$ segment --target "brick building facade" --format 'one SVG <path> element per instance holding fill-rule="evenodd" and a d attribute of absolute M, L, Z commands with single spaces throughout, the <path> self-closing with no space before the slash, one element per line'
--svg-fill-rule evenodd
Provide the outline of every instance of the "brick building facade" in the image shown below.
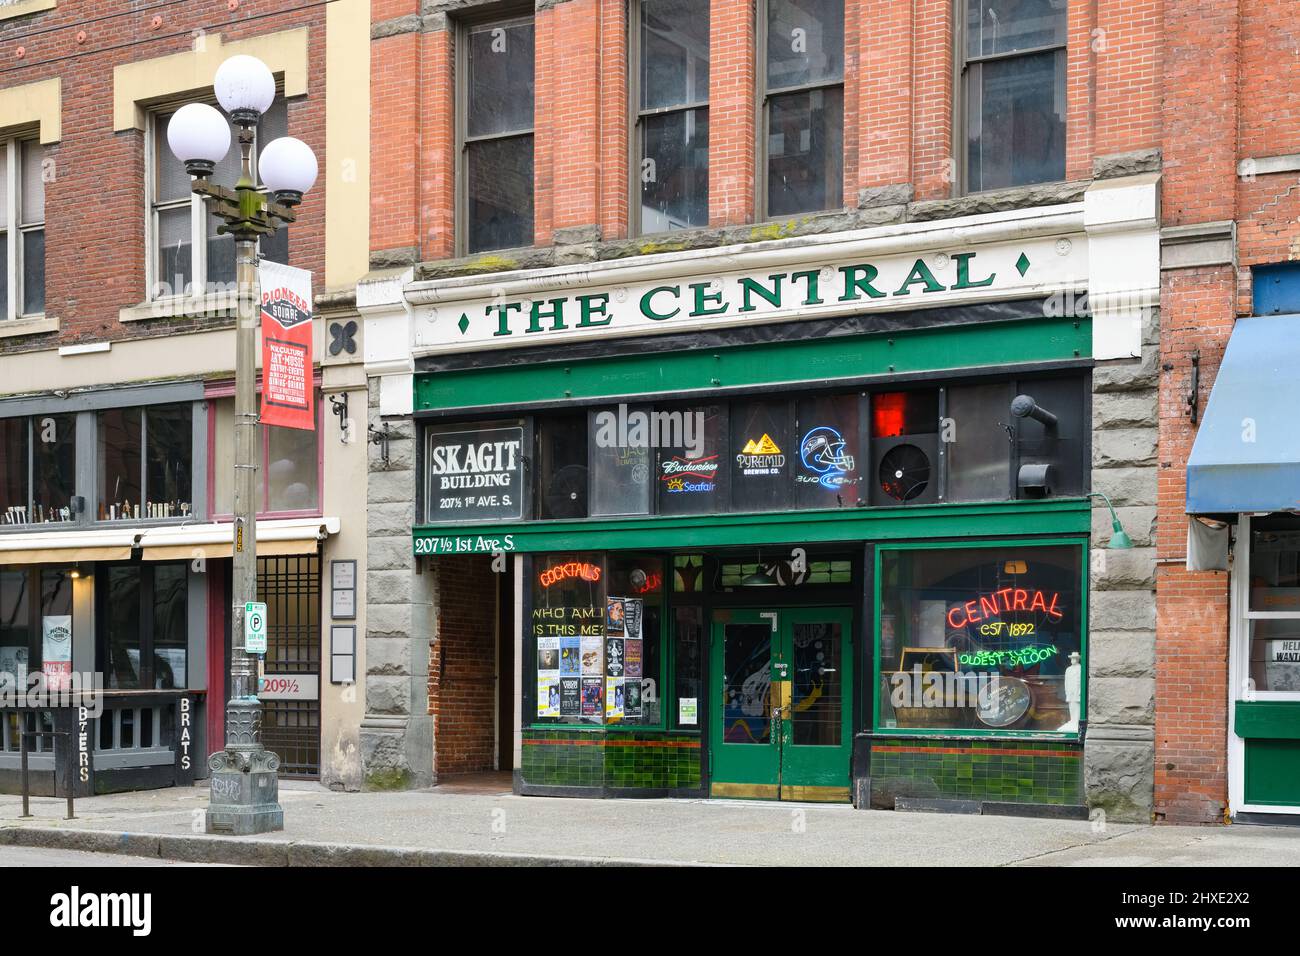
<path fill-rule="evenodd" d="M 312 433 L 264 427 L 259 579 L 274 613 L 270 666 L 302 677 L 292 699 L 267 703 L 268 738 L 281 754 L 283 771 L 353 788 L 360 783 L 356 689 L 328 683 L 328 562 L 356 558 L 364 580 L 364 515 L 348 488 L 366 473 L 363 442 L 340 440 L 341 422 L 325 411 L 353 391 L 365 403 L 359 353 L 326 353 L 326 324 L 349 320 L 355 281 L 366 271 L 369 174 L 367 3 L 247 0 L 131 5 L 105 0 L 22 0 L 0 6 L 0 139 L 5 156 L 5 308 L 0 316 L 0 456 L 6 517 L 0 536 L 5 666 L 49 661 L 39 633 L 49 619 L 68 617 L 73 670 L 98 673 L 124 697 L 87 733 L 94 771 L 83 782 L 98 791 L 206 777 L 208 751 L 222 747 L 230 596 L 230 445 L 222 439 L 232 419 L 235 305 L 233 240 L 220 236 L 166 142 L 168 116 L 184 102 L 215 102 L 212 76 L 227 58 L 242 53 L 262 59 L 276 79 L 276 102 L 260 122 L 258 147 L 283 134 L 304 140 L 319 158 L 320 174 L 290 229 L 262 245 L 262 255 L 309 271 L 318 301 L 314 337 L 317 425 Z M 0 776 L 17 760 L 18 713 L 5 711 Z M 64 597 L 14 615 L 24 589 L 38 583 Z M 217 181 L 232 186 L 239 170 L 237 145 L 216 172 Z"/>
<path fill-rule="evenodd" d="M 1089 362 L 1088 488 L 1110 496 L 1135 547 L 1107 551 L 1112 516 L 1099 500 L 1080 503 L 1090 530 L 1087 748 L 1044 774 L 1079 774 L 1067 799 L 1134 820 L 1152 813 L 1155 703 L 1156 448 L 1161 324 L 1158 233 L 1165 117 L 1163 44 L 1165 4 L 1108 2 L 1015 5 L 847 0 L 835 20 L 843 32 L 839 63 L 791 81 L 770 33 L 793 23 L 791 44 L 824 42 L 824 22 L 800 36 L 800 18 L 823 16 L 820 4 L 708 3 L 706 85 L 688 69 L 685 94 L 646 105 L 640 18 L 654 5 L 610 0 L 544 0 L 533 7 L 459 0 L 387 0 L 372 4 L 372 152 L 371 275 L 358 286 L 358 307 L 366 321 L 372 424 L 391 428 L 389 460 L 371 465 L 372 542 L 372 594 L 383 593 L 385 630 L 368 634 L 372 660 L 362 736 L 368 774 L 386 780 L 423 781 L 440 763 L 438 736 L 427 715 L 447 722 L 447 708 L 431 699 L 430 658 L 446 669 L 459 638 L 438 649 L 443 579 L 468 558 L 442 557 L 427 563 L 400 554 L 402 536 L 430 525 L 423 458 L 429 409 L 456 409 L 455 398 L 420 406 L 424 377 L 481 368 L 508 393 L 508 365 L 554 359 L 542 348 L 460 358 L 484 309 L 506 301 L 499 332 L 528 320 L 527 302 L 512 318 L 508 301 L 519 294 L 558 296 L 563 289 L 633 282 L 642 274 L 688 283 L 693 260 L 700 280 L 834 241 L 934 250 L 945 268 L 964 239 L 991 239 L 995 223 L 1032 225 L 1048 215 L 1075 217 L 1055 234 L 1058 260 L 1089 250 L 1075 278 L 1041 285 L 1059 316 L 1078 309 L 1085 289 L 1091 298 Z M 470 200 L 466 176 L 478 138 L 465 134 L 475 37 L 500 23 L 505 38 L 520 20 L 532 23 L 530 241 L 475 251 L 467 240 Z M 977 76 L 993 77 L 1002 49 L 981 28 L 1001 15 L 1047 31 L 1026 45 L 1051 64 L 1053 132 L 1023 141 L 1051 174 L 1013 173 L 976 140 L 967 106 Z M 646 230 L 644 149 L 654 110 L 693 109 L 707 114 L 707 205 L 674 210 L 684 228 Z M 839 147 L 818 154 L 818 169 L 839 169 L 833 181 L 816 184 L 829 201 L 785 215 L 772 185 L 778 151 L 773 103 L 797 95 L 843 104 L 841 120 L 803 136 L 795 151 L 832 139 Z M 560 750 L 565 732 L 534 726 L 534 650 L 525 626 L 515 627 L 515 704 L 493 715 L 515 727 L 514 755 L 499 754 L 495 766 L 512 767 L 524 793 L 534 768 L 565 793 Z M 604 753 L 605 780 L 668 780 L 667 791 L 701 786 L 701 770 L 683 774 L 625 756 L 642 744 L 694 755 L 690 736 L 646 742 L 635 734 L 581 748 L 585 787 Z M 531 607 L 525 576 L 547 559 L 540 546 L 510 560 L 517 615 Z M 681 22 L 694 57 L 704 34 Z M 536 312 L 527 331 L 544 331 Z"/>
<path fill-rule="evenodd" d="M 1249 544 L 1236 515 L 1225 516 L 1236 526 L 1231 571 L 1187 571 L 1187 466 L 1192 446 L 1203 425 L 1205 410 L 1231 335 L 1240 317 L 1255 315 L 1259 266 L 1280 266 L 1284 272 L 1300 253 L 1300 129 L 1295 115 L 1300 89 L 1294 12 L 1285 4 L 1167 3 L 1164 23 L 1165 101 L 1162 110 L 1164 165 L 1158 579 L 1156 818 L 1171 822 L 1215 823 L 1241 814 L 1260 801 L 1247 799 L 1240 788 L 1243 764 L 1230 769 L 1230 753 L 1243 745 L 1230 717 L 1243 692 L 1230 681 L 1230 658 L 1238 645 L 1232 615 L 1242 613 L 1230 593 Z M 1193 423 L 1188 402 L 1198 375 L 1195 401 L 1203 422 Z M 1226 423 L 1239 432 L 1245 421 Z"/>

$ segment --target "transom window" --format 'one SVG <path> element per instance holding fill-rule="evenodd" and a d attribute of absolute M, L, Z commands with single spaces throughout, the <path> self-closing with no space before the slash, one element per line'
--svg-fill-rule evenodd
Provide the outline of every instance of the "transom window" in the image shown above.
<path fill-rule="evenodd" d="M 635 95 L 637 165 L 634 171 L 641 202 L 634 205 L 641 233 L 656 233 L 708 225 L 708 161 L 709 131 L 708 108 L 710 63 L 709 4 L 693 0 L 642 0 L 637 4 L 638 42 L 635 47 L 637 87 Z"/>
<path fill-rule="evenodd" d="M 763 176 L 766 185 L 760 192 L 761 213 L 768 218 L 842 207 L 843 151 L 844 9 L 843 0 L 766 0 L 766 16 L 762 24 L 765 41 L 761 45 Z"/>
<path fill-rule="evenodd" d="M 5 263 L 0 275 L 0 320 L 42 315 L 45 309 L 45 271 L 44 148 L 34 139 L 12 140 L 0 144 L 0 255 Z"/>
<path fill-rule="evenodd" d="M 176 296 L 192 296 L 199 290 L 212 293 L 233 289 L 235 280 L 235 250 L 233 237 L 216 232 L 220 221 L 206 213 L 206 200 L 191 193 L 191 178 L 167 146 L 166 130 L 174 110 L 154 112 L 150 123 L 152 172 L 149 178 L 151 249 L 149 286 L 151 299 L 164 299 Z M 287 109 L 285 100 L 279 97 L 254 130 L 253 179 L 258 182 L 257 161 L 263 145 L 287 134 Z M 211 177 L 214 183 L 233 188 L 240 173 L 240 150 L 233 136 L 231 148 Z M 281 229 L 273 236 L 260 239 L 260 253 L 263 258 L 288 263 L 288 230 Z"/>
<path fill-rule="evenodd" d="M 965 139 L 965 186 L 971 192 L 1062 180 L 1065 176 L 1066 0 L 965 0 L 964 36 L 961 44 Z"/>
<path fill-rule="evenodd" d="M 465 27 L 461 35 L 458 89 L 462 90 L 459 130 L 461 165 L 461 224 L 459 245 L 464 253 L 533 245 L 534 89 L 534 24 L 531 16 Z"/>

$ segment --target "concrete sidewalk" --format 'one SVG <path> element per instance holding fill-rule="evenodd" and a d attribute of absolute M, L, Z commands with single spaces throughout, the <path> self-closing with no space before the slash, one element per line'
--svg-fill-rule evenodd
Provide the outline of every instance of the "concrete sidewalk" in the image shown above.
<path fill-rule="evenodd" d="M 847 806 L 692 800 L 593 800 L 521 797 L 509 793 L 451 788 L 392 793 L 336 793 L 315 785 L 284 783 L 281 790 L 286 830 L 258 837 L 214 837 L 203 834 L 206 786 L 87 798 L 76 803 L 76 820 L 63 821 L 65 803 L 51 798 L 34 798 L 32 820 L 20 820 L 20 798 L 0 795 L 0 845 L 45 846 L 182 860 L 275 865 L 493 865 L 710 864 L 839 866 L 844 865 L 939 865 L 1300 866 L 1300 828 L 1246 827 L 1159 827 L 1021 818 L 854 810 Z"/>

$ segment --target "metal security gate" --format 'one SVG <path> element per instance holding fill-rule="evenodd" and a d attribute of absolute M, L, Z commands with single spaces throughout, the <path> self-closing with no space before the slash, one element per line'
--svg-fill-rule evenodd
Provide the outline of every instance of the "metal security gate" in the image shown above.
<path fill-rule="evenodd" d="M 258 559 L 258 597 L 267 604 L 268 636 L 264 670 L 267 675 L 286 675 L 311 678 L 303 681 L 274 681 L 277 688 L 284 684 L 301 685 L 297 692 L 305 699 L 285 699 L 269 689 L 263 696 L 262 740 L 264 746 L 281 757 L 280 775 L 287 777 L 320 777 L 320 712 L 319 683 L 321 652 L 320 604 L 321 600 L 320 559 L 318 555 L 266 557 Z"/>

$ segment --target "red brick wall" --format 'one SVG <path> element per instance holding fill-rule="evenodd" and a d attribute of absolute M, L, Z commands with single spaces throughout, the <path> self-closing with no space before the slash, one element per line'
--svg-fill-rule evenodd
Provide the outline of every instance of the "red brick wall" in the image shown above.
<path fill-rule="evenodd" d="M 1224 572 L 1188 572 L 1185 568 L 1187 521 L 1185 514 L 1186 464 L 1196 434 L 1183 401 L 1190 386 L 1190 355 L 1200 350 L 1200 402 L 1203 410 L 1234 319 L 1235 276 L 1229 267 L 1166 272 L 1162 290 L 1162 322 L 1160 407 L 1157 542 L 1157 640 L 1155 808 L 1157 819 L 1173 823 L 1205 823 L 1221 821 L 1227 797 L 1226 748 L 1227 730 L 1228 574 Z"/>
<path fill-rule="evenodd" d="M 434 562 L 438 597 L 438 630 L 430 646 L 429 707 L 434 719 L 434 771 L 436 775 L 494 770 L 496 695 L 496 599 L 497 575 L 491 571 L 492 556 L 440 558 Z"/>
<path fill-rule="evenodd" d="M 631 194 L 627 37 L 636 27 L 626 22 L 625 0 L 568 0 L 536 14 L 534 235 L 537 245 L 551 244 L 556 229 L 596 225 L 605 239 L 627 235 Z M 844 206 L 853 207 L 860 188 L 910 184 L 917 199 L 948 197 L 954 186 L 953 0 L 846 0 Z M 1067 79 L 1067 177 L 1088 178 L 1094 155 L 1159 146 L 1161 125 L 1161 0 L 1073 0 L 1070 7 Z M 375 41 L 376 96 L 395 98 L 376 118 L 373 163 L 376 202 L 372 230 L 375 251 L 406 246 L 412 217 L 388 207 L 410 191 L 406 149 L 388 149 L 405 132 L 421 141 L 421 250 L 426 259 L 450 256 L 454 205 L 454 75 L 449 34 L 426 34 L 422 53 L 414 60 L 421 79 L 417 103 L 399 80 L 412 59 L 394 38 Z M 710 0 L 710 224 L 719 227 L 753 222 L 755 214 L 757 92 L 755 18 L 765 7 L 754 0 Z M 385 0 L 381 19 L 402 15 L 411 0 Z"/>
<path fill-rule="evenodd" d="M 1204 409 L 1236 317 L 1251 312 L 1250 265 L 1300 258 L 1300 181 L 1295 173 L 1240 178 L 1237 161 L 1300 151 L 1300 65 L 1294 55 L 1300 36 L 1293 5 L 1277 2 L 1240 4 L 1226 0 L 1196 0 L 1165 5 L 1164 221 L 1173 226 L 1237 219 L 1239 270 L 1227 265 L 1165 272 L 1162 299 L 1159 554 L 1163 560 L 1157 586 L 1157 813 L 1168 822 L 1213 822 L 1222 819 L 1227 797 L 1226 771 L 1229 628 L 1227 573 L 1189 573 L 1181 567 L 1185 548 L 1185 466 L 1195 435 L 1183 402 L 1190 384 L 1190 353 L 1200 352 L 1200 406 Z"/>
<path fill-rule="evenodd" d="M 120 308 L 140 304 L 146 297 L 144 214 L 145 210 L 144 137 L 139 131 L 113 131 L 113 68 L 117 65 L 185 51 L 194 43 L 192 32 L 201 28 L 227 42 L 301 26 L 309 26 L 308 93 L 289 102 L 289 133 L 309 143 L 325 167 L 324 116 L 325 49 L 324 8 L 279 0 L 244 0 L 231 12 L 225 0 L 201 0 L 133 12 L 110 0 L 61 0 L 55 10 L 0 23 L 0 89 L 59 76 L 62 84 L 62 140 L 47 148 L 46 157 L 54 163 L 54 179 L 45 183 L 46 247 L 46 315 L 60 319 L 59 333 L 0 340 L 0 353 L 92 341 L 118 340 L 171 333 L 204 325 L 205 319 L 170 319 L 122 325 L 117 318 Z M 299 209 L 299 222 L 290 229 L 290 262 L 313 271 L 316 289 L 323 288 L 325 175 Z M 26 51 L 21 59 L 14 54 L 19 45 Z M 81 44 L 75 39 L 80 30 L 87 35 Z"/>
<path fill-rule="evenodd" d="M 709 216 L 711 225 L 721 226 L 741 224 L 753 221 L 755 190 L 755 53 L 753 0 L 710 0 L 710 149 Z"/>

